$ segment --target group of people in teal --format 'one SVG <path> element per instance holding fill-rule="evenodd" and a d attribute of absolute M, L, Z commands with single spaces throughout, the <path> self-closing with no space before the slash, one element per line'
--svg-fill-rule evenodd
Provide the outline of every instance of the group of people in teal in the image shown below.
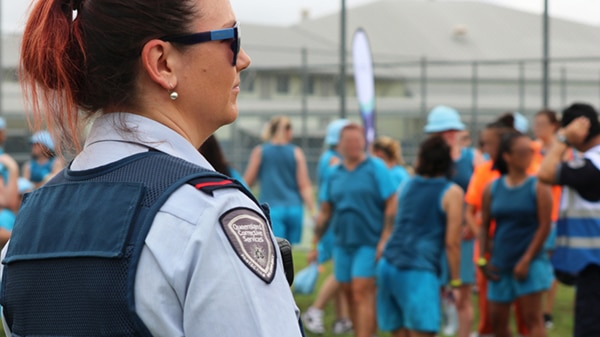
<path fill-rule="evenodd" d="M 330 123 L 325 140 L 327 148 L 318 165 L 319 208 L 310 260 L 321 264 L 333 258 L 333 275 L 326 279 L 315 301 L 303 315 L 306 328 L 315 333 L 324 333 L 323 312 L 327 300 L 336 298 L 334 332 L 340 334 L 339 323 L 349 320 L 356 336 L 374 336 L 378 327 L 396 336 L 433 336 L 439 333 L 443 322 L 442 298 L 450 294 L 458 316 L 457 336 L 470 336 L 475 314 L 470 295 L 479 289 L 480 306 L 485 312 L 480 326 L 491 326 L 489 335 L 510 337 L 509 312 L 514 302 L 518 304 L 518 317 L 523 325 L 520 336 L 545 337 L 551 310 L 542 310 L 542 297 L 552 286 L 554 279 L 548 252 L 553 249 L 551 230 L 557 199 L 550 187 L 535 178 L 544 155 L 528 135 L 529 122 L 522 114 L 509 113 L 490 125 L 486 145 L 478 149 L 463 145 L 465 129 L 458 112 L 450 107 L 438 106 L 431 111 L 424 129 L 426 137 L 420 146 L 413 175 L 403 166 L 391 139 L 383 136 L 367 149 L 362 128 L 346 119 Z M 485 289 L 480 288 L 475 274 L 481 274 L 487 280 Z M 473 210 L 470 200 L 479 192 L 479 209 Z M 483 180 L 483 190 L 477 192 Z"/>
<path fill-rule="evenodd" d="M 2 180 L 0 184 L 0 245 L 5 245 L 9 240 L 22 199 L 25 194 L 41 186 L 64 167 L 62 159 L 58 158 L 56 154 L 53 141 L 50 135 L 47 131 L 40 131 L 33 134 L 30 138 L 29 143 L 31 147 L 31 158 L 23 163 L 21 170 L 13 157 L 4 151 L 4 145 L 6 138 L 7 124 L 5 119 L 0 116 L 0 176 Z"/>

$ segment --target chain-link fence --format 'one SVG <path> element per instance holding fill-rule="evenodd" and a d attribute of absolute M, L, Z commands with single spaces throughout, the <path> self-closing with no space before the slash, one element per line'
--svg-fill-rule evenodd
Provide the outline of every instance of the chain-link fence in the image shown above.
<path fill-rule="evenodd" d="M 401 141 L 406 162 L 413 163 L 418 145 L 424 136 L 422 131 L 428 111 L 435 106 L 441 104 L 452 106 L 458 110 L 471 133 L 473 141 L 477 140 L 478 131 L 502 112 L 518 111 L 530 118 L 542 107 L 542 59 L 453 61 L 431 60 L 426 58 L 412 59 L 390 55 L 375 55 L 377 130 L 379 135 L 387 135 Z M 232 164 L 239 169 L 244 170 L 251 148 L 260 143 L 260 134 L 266 122 L 275 115 L 285 115 L 291 118 L 294 128 L 294 143 L 302 147 L 306 153 L 311 173 L 315 172 L 316 163 L 323 148 L 323 138 L 327 124 L 340 116 L 339 90 L 340 86 L 339 69 L 335 54 L 323 51 L 287 50 L 277 52 L 287 57 L 286 64 L 279 63 L 272 67 L 261 66 L 247 71 L 242 80 L 242 94 L 239 99 L 240 117 L 234 125 L 222 129 L 218 135 Z M 600 57 L 557 58 L 550 61 L 550 108 L 560 110 L 571 102 L 580 101 L 597 105 L 600 101 Z M 347 88 L 347 117 L 353 120 L 360 120 L 353 79 L 348 77 L 344 82 Z M 276 53 L 272 49 L 260 52 Z"/>

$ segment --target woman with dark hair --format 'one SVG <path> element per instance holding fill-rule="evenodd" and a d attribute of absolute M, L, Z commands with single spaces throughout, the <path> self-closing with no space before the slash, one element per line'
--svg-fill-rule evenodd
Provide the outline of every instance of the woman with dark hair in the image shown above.
<path fill-rule="evenodd" d="M 476 167 L 469 183 L 465 198 L 467 204 L 465 216 L 465 220 L 470 224 L 469 227 L 475 229 L 475 236 L 479 238 L 481 236 L 480 215 L 482 204 L 484 190 L 488 184 L 499 177 L 500 173 L 494 168 L 494 162 L 497 155 L 500 142 L 504 134 L 512 132 L 517 132 L 515 128 L 515 117 L 513 113 L 506 113 L 501 116 L 495 121 L 489 124 L 482 130 L 481 135 L 482 151 L 492 158 Z M 479 322 L 477 330 L 480 336 L 488 336 L 493 334 L 493 328 L 491 320 L 490 309 L 487 296 L 478 296 L 479 310 Z M 520 306 L 517 302 L 516 307 L 516 321 L 519 334 L 526 337 L 528 333 L 527 327 L 523 319 Z M 480 294 L 485 294 L 487 290 L 488 281 L 479 268 L 476 272 L 476 284 Z M 478 263 L 479 259 L 483 257 L 487 259 L 491 257 L 480 254 L 479 244 L 475 244 L 474 257 L 474 262 Z M 537 168 L 532 165 L 527 172 L 532 175 L 536 174 Z M 493 221 L 488 235 L 492 238 L 495 227 Z"/>
<path fill-rule="evenodd" d="M 401 188 L 398 195 L 398 209 L 393 228 L 385 228 L 391 232 L 378 266 L 377 279 L 378 284 L 377 307 L 378 322 L 381 330 L 392 331 L 393 337 L 414 336 L 434 336 L 438 331 L 441 323 L 440 292 L 443 253 L 445 249 L 449 265 L 452 287 L 457 288 L 462 285 L 460 278 L 460 256 L 463 197 L 464 193 L 460 187 L 449 180 L 453 165 L 450 148 L 441 136 L 432 136 L 422 143 L 419 151 L 416 175 Z"/>
<path fill-rule="evenodd" d="M 530 138 L 517 132 L 504 135 L 495 160 L 495 166 L 502 176 L 487 186 L 483 196 L 481 253 L 485 256 L 491 255 L 489 261 L 483 257 L 479 262 L 479 266 L 489 280 L 487 296 L 491 306 L 491 314 L 495 337 L 511 337 L 509 329 L 509 314 L 512 303 L 517 300 L 521 305 L 521 309 L 531 337 L 545 337 L 546 333 L 542 313 L 542 292 L 550 288 L 552 275 L 550 263 L 543 249 L 544 242 L 549 232 L 551 219 L 552 201 L 550 186 L 538 182 L 537 178 L 526 173 L 532 162 L 533 152 Z M 488 233 L 492 219 L 497 223 L 493 239 L 489 238 Z"/>
<path fill-rule="evenodd" d="M 218 140 L 215 135 L 211 135 L 202 145 L 199 150 L 204 157 L 212 166 L 216 171 L 225 175 L 233 178 L 245 185 L 243 178 L 239 172 L 229 165 L 222 150 Z"/>
<path fill-rule="evenodd" d="M 245 188 L 213 170 L 197 148 L 220 127 L 233 122 L 238 116 L 237 97 L 240 91 L 240 73 L 250 65 L 250 57 L 241 49 L 239 24 L 228 0 L 39 0 L 34 3 L 23 35 L 20 76 L 29 108 L 34 112 L 34 126 L 46 125 L 54 135 L 55 148 L 77 152 L 71 165 L 27 198 L 20 209 L 8 248 L 4 250 L 0 299 L 8 334 L 23 336 L 301 336 L 298 312 L 284 272 L 282 257 L 265 212 Z M 86 119 L 96 117 L 82 150 L 79 135 Z"/>

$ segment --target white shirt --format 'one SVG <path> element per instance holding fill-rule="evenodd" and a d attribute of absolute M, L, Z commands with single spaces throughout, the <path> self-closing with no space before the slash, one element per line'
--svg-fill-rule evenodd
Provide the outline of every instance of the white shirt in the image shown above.
<path fill-rule="evenodd" d="M 157 214 L 145 242 L 138 266 L 135 285 L 135 301 L 137 313 L 154 336 L 223 336 L 290 337 L 301 336 L 298 321 L 298 311 L 285 277 L 280 252 L 271 232 L 267 233 L 273 241 L 277 258 L 274 277 L 270 285 L 258 277 L 238 256 L 219 221 L 220 217 L 232 209 L 247 208 L 263 214 L 259 207 L 239 190 L 225 189 L 216 191 L 212 197 L 200 192 L 190 185 L 185 185 L 172 194 Z M 72 163 L 71 170 L 77 171 L 90 169 L 108 164 L 152 148 L 212 170 L 210 165 L 195 148 L 178 133 L 151 119 L 128 113 L 113 113 L 102 116 L 95 121 L 83 150 Z"/>

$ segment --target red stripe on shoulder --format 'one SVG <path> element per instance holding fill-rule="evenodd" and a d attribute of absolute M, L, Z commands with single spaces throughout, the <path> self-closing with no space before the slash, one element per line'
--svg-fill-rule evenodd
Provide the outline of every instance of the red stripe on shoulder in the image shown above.
<path fill-rule="evenodd" d="M 224 181 L 212 182 L 200 183 L 195 185 L 196 190 L 197 189 L 200 189 L 209 187 L 222 186 L 230 184 L 234 184 L 232 180 L 222 180 Z"/>

